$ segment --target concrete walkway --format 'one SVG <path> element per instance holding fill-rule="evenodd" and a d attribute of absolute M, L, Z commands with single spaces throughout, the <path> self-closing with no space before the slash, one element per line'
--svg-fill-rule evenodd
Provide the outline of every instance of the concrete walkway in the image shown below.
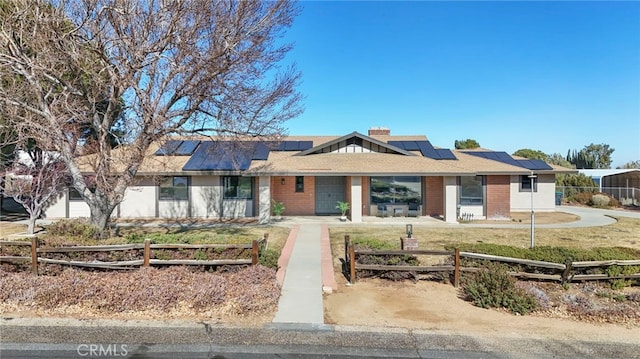
<path fill-rule="evenodd" d="M 285 271 L 281 295 L 278 305 L 278 310 L 273 320 L 273 324 L 303 324 L 320 325 L 324 324 L 322 281 L 321 252 L 322 224 L 302 224 L 297 230 L 297 235 L 292 238 L 290 237 L 285 246 L 291 246 L 290 241 L 294 241 Z M 287 256 L 285 248 L 283 257 Z"/>

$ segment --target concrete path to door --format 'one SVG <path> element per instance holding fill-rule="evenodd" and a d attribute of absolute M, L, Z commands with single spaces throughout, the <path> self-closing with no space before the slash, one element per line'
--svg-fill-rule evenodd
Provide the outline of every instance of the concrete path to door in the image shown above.
<path fill-rule="evenodd" d="M 294 226 L 282 251 L 278 279 L 281 283 L 282 289 L 277 311 L 273 321 L 273 325 L 297 327 L 301 326 L 309 326 L 316 328 L 324 326 L 323 291 L 337 290 L 333 269 L 330 247 L 328 228 L 327 224 L 302 224 Z"/>

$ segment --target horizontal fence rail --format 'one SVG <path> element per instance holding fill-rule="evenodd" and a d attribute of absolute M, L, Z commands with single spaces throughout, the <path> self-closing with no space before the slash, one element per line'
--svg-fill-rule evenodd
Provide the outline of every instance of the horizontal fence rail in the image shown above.
<path fill-rule="evenodd" d="M 31 256 L 0 256 L 0 263 L 10 263 L 17 264 L 30 262 L 32 266 L 32 271 L 36 276 L 38 272 L 38 264 L 52 264 L 88 268 L 119 270 L 128 270 L 155 265 L 161 266 L 174 265 L 204 266 L 241 265 L 255 265 L 259 263 L 260 253 L 268 247 L 268 233 L 265 233 L 262 239 L 243 244 L 154 244 L 147 238 L 144 243 L 117 245 L 77 246 L 42 248 L 38 247 L 38 241 L 35 237 L 30 241 L 0 241 L 0 246 L 19 246 L 30 247 Z M 239 249 L 252 251 L 249 259 L 233 259 L 229 258 L 219 259 L 163 259 L 151 258 L 153 249 L 163 250 L 202 249 Z M 70 253 L 126 251 L 129 250 L 142 250 L 142 259 L 118 261 L 100 261 L 96 260 L 86 261 L 69 260 L 46 258 L 38 255 L 49 253 Z"/>
<path fill-rule="evenodd" d="M 576 268 L 590 268 L 615 266 L 640 266 L 640 259 L 636 260 L 577 261 L 575 262 L 569 261 L 565 264 L 500 256 L 468 252 L 460 252 L 457 247 L 454 251 L 420 250 L 356 250 L 350 239 L 350 235 L 345 235 L 345 271 L 348 275 L 350 283 L 356 283 L 356 270 L 385 271 L 439 272 L 453 272 L 454 278 L 454 286 L 458 287 L 460 272 L 477 272 L 483 269 L 476 267 L 461 267 L 461 258 L 484 260 L 505 263 L 522 265 L 534 268 L 542 268 L 559 272 L 560 273 L 553 274 L 507 271 L 509 275 L 521 278 L 556 281 L 566 283 L 574 281 L 625 279 L 640 279 L 640 273 L 615 275 L 601 274 L 574 274 L 570 272 Z M 357 258 L 361 255 L 386 256 L 391 255 L 436 255 L 452 257 L 453 265 L 410 266 L 406 265 L 376 265 L 357 263 Z"/>

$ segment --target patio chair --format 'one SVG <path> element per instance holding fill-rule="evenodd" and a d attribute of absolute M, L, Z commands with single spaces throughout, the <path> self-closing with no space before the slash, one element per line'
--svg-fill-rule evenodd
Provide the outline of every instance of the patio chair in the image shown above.
<path fill-rule="evenodd" d="M 377 212 L 379 216 L 384 217 L 388 216 L 387 215 L 387 205 L 385 204 L 378 204 L 377 208 Z"/>
<path fill-rule="evenodd" d="M 408 216 L 411 217 L 418 217 L 419 215 L 419 204 L 417 203 L 409 203 L 408 206 Z"/>

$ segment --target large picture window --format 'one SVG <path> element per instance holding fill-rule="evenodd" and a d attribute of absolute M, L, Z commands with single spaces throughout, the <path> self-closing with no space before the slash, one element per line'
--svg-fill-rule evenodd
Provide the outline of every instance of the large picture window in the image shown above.
<path fill-rule="evenodd" d="M 396 204 L 421 203 L 422 193 L 421 177 L 417 176 L 400 176 L 394 177 L 391 176 L 387 177 L 371 177 L 370 183 L 371 193 L 371 203 L 376 204 L 381 203 Z"/>
<path fill-rule="evenodd" d="M 472 177 L 459 177 L 460 192 L 459 201 L 459 205 L 484 205 L 484 190 L 483 186 L 484 182 L 484 176 L 474 176 Z"/>
<path fill-rule="evenodd" d="M 253 177 L 229 176 L 223 177 L 224 197 L 226 199 L 252 199 L 253 191 Z"/>
<path fill-rule="evenodd" d="M 172 176 L 170 177 L 165 177 L 160 183 L 159 199 L 163 200 L 189 200 L 189 177 L 183 176 Z"/>

